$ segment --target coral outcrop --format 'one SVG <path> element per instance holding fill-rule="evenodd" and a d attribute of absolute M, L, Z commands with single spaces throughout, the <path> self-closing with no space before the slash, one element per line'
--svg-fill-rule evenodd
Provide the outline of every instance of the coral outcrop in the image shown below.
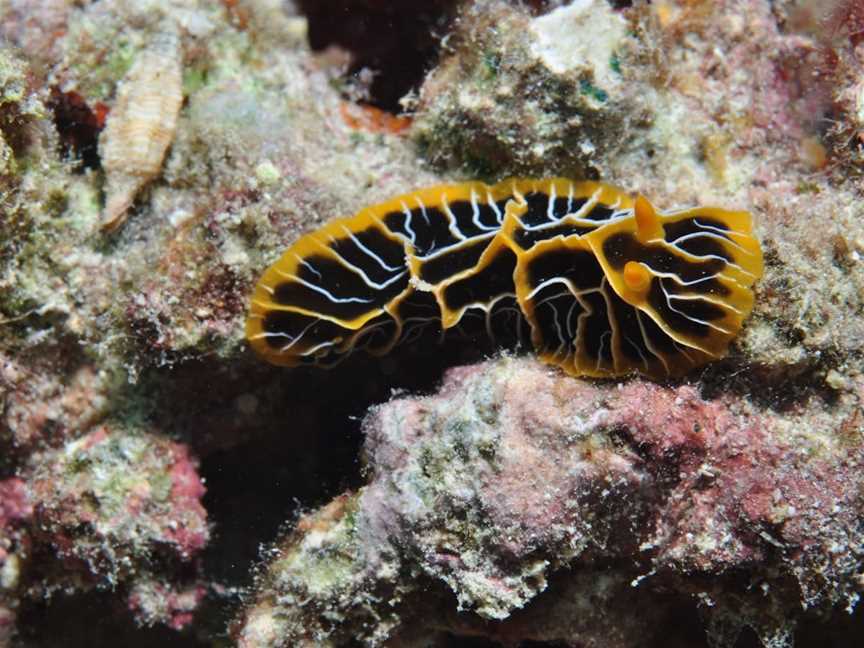
<path fill-rule="evenodd" d="M 511 643 L 520 640 L 558 641 L 566 645 L 603 645 L 603 637 L 615 636 L 614 645 L 635 646 L 658 640 L 656 621 L 668 614 L 669 596 L 693 597 L 704 613 L 712 640 L 719 645 L 732 645 L 742 627 L 751 627 L 767 646 L 789 635 L 802 614 L 854 606 L 861 585 L 862 554 L 859 504 L 864 494 L 864 442 L 858 429 L 839 435 L 816 403 L 799 413 L 766 412 L 729 398 L 706 400 L 691 386 L 665 387 L 640 381 L 617 385 L 599 385 L 566 378 L 530 360 L 504 359 L 450 371 L 437 395 L 397 399 L 375 409 L 364 422 L 368 485 L 300 521 L 262 577 L 259 598 L 250 606 L 238 634 L 242 645 L 348 645 L 350 637 L 375 646 L 409 628 L 486 633 Z M 608 601 L 620 595 L 643 611 L 626 626 L 602 604 L 588 605 L 578 623 L 564 612 L 591 600 Z M 462 615 L 431 613 L 441 590 L 449 591 Z M 834 406 L 851 417 L 860 416 L 858 396 Z M 529 610 L 546 609 L 542 624 Z"/>
<path fill-rule="evenodd" d="M 467 5 L 454 33 L 447 39 L 450 53 L 426 79 L 417 99 L 417 117 L 413 134 L 425 155 L 440 164 L 461 165 L 471 174 L 494 179 L 503 174 L 555 174 L 583 177 L 588 173 L 596 174 L 604 158 L 615 155 L 633 136 L 627 132 L 651 119 L 650 96 L 640 96 L 626 77 L 636 61 L 638 41 L 629 33 L 627 20 L 603 0 L 576 1 L 534 19 L 506 1 L 485 0 Z"/>

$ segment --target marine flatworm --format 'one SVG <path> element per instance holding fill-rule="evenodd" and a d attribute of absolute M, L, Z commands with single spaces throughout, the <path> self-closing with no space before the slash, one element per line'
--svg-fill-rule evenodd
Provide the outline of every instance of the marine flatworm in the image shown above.
<path fill-rule="evenodd" d="M 762 251 L 753 233 L 750 213 L 705 207 L 659 212 L 641 195 L 634 198 L 618 188 L 603 183 L 555 178 L 546 180 L 512 179 L 490 186 L 477 182 L 436 186 L 409 193 L 331 222 L 299 239 L 262 276 L 254 291 L 245 333 L 253 348 L 270 362 L 281 365 L 332 364 L 359 347 L 380 355 L 429 326 L 444 332 L 478 325 L 493 337 L 524 328 L 540 358 L 573 375 L 612 377 L 634 372 L 656 378 L 678 375 L 723 355 L 753 306 L 752 286 L 763 273 Z"/>

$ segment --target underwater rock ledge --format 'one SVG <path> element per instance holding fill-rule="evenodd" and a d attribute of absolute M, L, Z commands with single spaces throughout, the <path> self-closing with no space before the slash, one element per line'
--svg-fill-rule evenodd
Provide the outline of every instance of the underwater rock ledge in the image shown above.
<path fill-rule="evenodd" d="M 854 606 L 861 584 L 861 533 L 864 449 L 859 435 L 838 433 L 814 410 L 795 414 L 761 411 L 738 400 L 704 400 L 691 385 L 663 386 L 639 380 L 621 384 L 586 382 L 561 375 L 529 359 L 504 358 L 449 371 L 438 393 L 425 397 L 398 397 L 372 410 L 364 421 L 368 485 L 302 518 L 293 533 L 278 546 L 259 583 L 258 593 L 234 629 L 241 646 L 286 646 L 399 645 L 400 636 L 447 630 L 484 635 L 512 645 L 521 640 L 559 641 L 564 645 L 638 646 L 666 629 L 656 624 L 667 612 L 669 592 L 692 600 L 704 617 L 714 645 L 732 645 L 739 631 L 749 626 L 764 643 L 788 639 L 804 610 L 827 611 L 836 606 Z M 639 607 L 639 615 L 609 614 L 619 596 Z M 554 579 L 552 599 L 543 593 Z M 566 609 L 579 609 L 579 621 Z"/>

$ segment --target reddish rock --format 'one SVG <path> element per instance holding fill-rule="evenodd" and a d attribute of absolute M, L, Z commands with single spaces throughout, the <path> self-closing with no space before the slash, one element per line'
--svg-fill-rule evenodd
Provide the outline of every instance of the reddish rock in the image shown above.
<path fill-rule="evenodd" d="M 187 447 L 153 433 L 100 426 L 80 439 L 69 443 L 57 451 L 46 452 L 34 466 L 29 488 L 33 501 L 40 545 L 48 545 L 62 563 L 63 569 L 56 577 L 63 581 L 71 577 L 81 577 L 86 582 L 116 585 L 136 581 L 150 573 L 154 553 L 181 564 L 190 562 L 206 544 L 209 537 L 207 513 L 200 501 L 205 491 Z"/>
<path fill-rule="evenodd" d="M 0 530 L 13 523 L 19 523 L 29 519 L 33 511 L 32 504 L 28 496 L 24 481 L 19 478 L 13 477 L 0 482 Z"/>
<path fill-rule="evenodd" d="M 179 586 L 171 583 L 143 580 L 136 583 L 131 589 L 128 600 L 128 607 L 138 622 L 143 625 L 164 624 L 175 630 L 183 630 L 193 621 L 194 613 L 206 594 L 206 589 L 203 585 Z"/>
<path fill-rule="evenodd" d="M 240 636 L 280 636 L 292 641 L 316 641 L 327 635 L 333 646 L 343 645 L 343 637 L 358 636 L 372 646 L 390 637 L 440 625 L 512 641 L 540 638 L 569 646 L 598 645 L 617 622 L 607 603 L 614 598 L 605 588 L 633 584 L 644 624 L 618 634 L 617 646 L 636 646 L 655 636 L 654 621 L 670 613 L 664 593 L 701 600 L 710 635 L 721 643 L 750 626 L 765 643 L 791 635 L 803 609 L 828 610 L 855 606 L 863 562 L 858 530 L 864 498 L 864 440 L 860 430 L 841 438 L 832 427 L 836 410 L 858 411 L 857 398 L 847 398 L 827 411 L 817 401 L 788 414 L 772 411 L 735 398 L 704 399 L 692 385 L 664 386 L 642 381 L 602 384 L 569 378 L 529 360 L 504 360 L 452 370 L 435 396 L 398 398 L 373 410 L 365 422 L 369 484 L 331 515 L 335 502 L 286 540 L 264 576 L 257 601 L 248 608 Z M 584 596 L 597 603 L 584 609 L 584 624 L 572 624 L 567 613 Z M 418 615 L 418 610 L 445 609 L 444 617 Z M 586 576 L 599 568 L 611 581 Z M 453 598 L 432 604 L 444 588 Z M 541 623 L 554 608 L 556 623 Z M 286 645 L 272 638 L 259 645 Z M 372 592 L 387 592 L 376 604 Z"/>

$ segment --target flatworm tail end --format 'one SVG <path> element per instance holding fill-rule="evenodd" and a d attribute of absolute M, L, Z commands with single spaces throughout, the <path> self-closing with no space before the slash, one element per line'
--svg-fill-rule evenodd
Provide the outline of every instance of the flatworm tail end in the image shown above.
<path fill-rule="evenodd" d="M 354 217 L 334 220 L 320 229 L 302 237 L 275 263 L 267 269 L 255 288 L 246 327 L 246 335 L 253 349 L 273 364 L 288 366 L 326 362 L 355 348 L 388 349 L 399 328 L 385 308 L 403 296 L 409 286 L 409 274 L 405 266 L 405 244 L 377 222 L 371 214 L 362 212 Z"/>

